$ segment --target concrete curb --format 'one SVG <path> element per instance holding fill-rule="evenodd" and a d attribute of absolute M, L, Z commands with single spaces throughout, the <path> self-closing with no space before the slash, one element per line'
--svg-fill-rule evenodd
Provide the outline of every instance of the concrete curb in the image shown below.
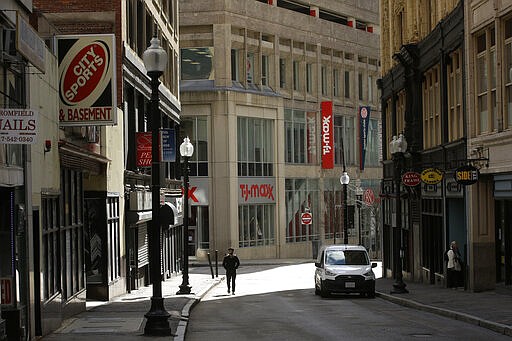
<path fill-rule="evenodd" d="M 468 314 L 446 309 L 415 302 L 415 301 L 376 291 L 376 296 L 397 304 L 407 307 L 451 318 L 457 320 L 476 325 L 493 331 L 502 334 L 509 336 L 512 336 L 512 327 L 507 325 L 502 324 L 482 319 Z"/>
<path fill-rule="evenodd" d="M 173 340 L 176 341 L 184 341 L 185 336 L 189 318 L 190 312 L 194 306 L 202 300 L 207 293 L 224 280 L 225 276 L 221 276 L 217 278 L 202 292 L 190 298 L 183 308 L 181 312 L 181 317 L 175 334 Z"/>

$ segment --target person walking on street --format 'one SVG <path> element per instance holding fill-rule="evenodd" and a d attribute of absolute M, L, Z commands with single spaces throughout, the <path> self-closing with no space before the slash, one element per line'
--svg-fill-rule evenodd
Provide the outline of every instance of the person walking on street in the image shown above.
<path fill-rule="evenodd" d="M 447 284 L 448 288 L 456 288 L 463 285 L 462 280 L 462 264 L 461 255 L 458 248 L 456 241 L 452 241 L 450 245 L 450 249 L 446 252 L 447 258 Z"/>
<path fill-rule="evenodd" d="M 239 258 L 234 253 L 234 249 L 230 247 L 228 250 L 228 254 L 224 257 L 223 262 L 223 266 L 226 271 L 226 279 L 227 281 L 228 295 L 231 291 L 234 296 L 235 294 L 235 289 L 236 271 L 240 264 Z"/>

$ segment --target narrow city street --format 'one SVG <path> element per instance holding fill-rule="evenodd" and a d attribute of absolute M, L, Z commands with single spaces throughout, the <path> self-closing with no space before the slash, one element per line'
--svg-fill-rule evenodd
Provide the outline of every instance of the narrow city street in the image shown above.
<path fill-rule="evenodd" d="M 314 264 L 304 264 L 281 266 L 244 266 L 239 269 L 236 284 L 236 295 L 228 295 L 225 281 L 214 287 L 192 311 L 185 339 L 189 341 L 200 340 L 364 340 L 372 339 L 391 340 L 406 340 L 417 339 L 504 340 L 509 338 L 480 327 L 413 309 L 403 307 L 378 298 L 370 299 L 357 296 L 335 296 L 325 299 L 314 295 L 313 282 Z M 193 271 L 204 271 L 208 269 L 204 268 Z"/>

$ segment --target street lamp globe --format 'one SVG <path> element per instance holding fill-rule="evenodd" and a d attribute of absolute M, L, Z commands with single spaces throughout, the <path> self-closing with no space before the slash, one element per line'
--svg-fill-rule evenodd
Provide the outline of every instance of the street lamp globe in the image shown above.
<path fill-rule="evenodd" d="M 180 146 L 180 152 L 181 156 L 186 157 L 190 157 L 192 156 L 194 151 L 194 147 L 192 143 L 190 141 L 189 137 L 185 137 L 183 142 Z"/>
<path fill-rule="evenodd" d="M 389 151 L 391 155 L 395 154 L 397 150 L 397 137 L 395 134 L 392 138 L 392 139 L 389 144 Z"/>
<path fill-rule="evenodd" d="M 340 179 L 340 183 L 343 185 L 348 185 L 350 181 L 350 178 L 347 172 L 345 171 L 344 171 L 341 176 Z"/>
<path fill-rule="evenodd" d="M 168 61 L 166 52 L 160 45 L 160 40 L 156 37 L 151 38 L 151 45 L 144 51 L 143 55 L 143 59 L 144 65 L 148 73 L 152 72 L 156 72 L 163 73 L 166 67 Z"/>
<path fill-rule="evenodd" d="M 404 135 L 400 133 L 396 143 L 396 152 L 403 153 L 405 153 L 408 145 Z"/>

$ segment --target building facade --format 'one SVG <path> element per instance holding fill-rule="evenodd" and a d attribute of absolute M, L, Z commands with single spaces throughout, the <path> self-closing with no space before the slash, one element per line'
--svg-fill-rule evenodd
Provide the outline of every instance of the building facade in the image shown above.
<path fill-rule="evenodd" d="M 4 1 L 0 13 L 0 109 L 1 113 L 0 168 L 0 272 L 2 295 L 1 302 L 0 339 L 19 340 L 34 334 L 36 308 L 33 298 L 40 293 L 35 288 L 40 288 L 38 268 L 33 259 L 40 260 L 39 235 L 42 218 L 42 196 L 59 191 L 60 187 L 59 173 L 52 168 L 54 163 L 58 163 L 58 155 L 55 151 L 58 132 L 57 116 L 52 117 L 55 109 L 52 100 L 56 98 L 55 88 L 56 74 L 52 73 L 56 66 L 56 61 L 34 29 L 30 25 L 29 15 L 32 11 L 32 1 Z M 47 169 L 45 176 L 41 176 L 40 167 Z M 51 152 L 52 144 L 55 149 Z"/>
<path fill-rule="evenodd" d="M 151 220 L 150 167 L 138 164 L 136 136 L 150 132 L 152 127 L 149 101 L 152 88 L 141 57 L 153 36 L 157 35 L 170 58 L 159 89 L 162 127 L 177 130 L 179 121 L 177 1 L 85 2 L 19 0 L 3 3 L 0 11 L 1 75 L 0 101 L 2 138 L 0 145 L 1 242 L 0 271 L 2 290 L 0 337 L 7 335 L 9 340 L 32 339 L 57 329 L 65 319 L 85 309 L 86 298 L 106 300 L 150 282 L 146 224 Z M 164 164 L 161 201 L 172 207 L 174 215 L 162 229 L 162 275 L 168 277 L 181 270 L 181 222 L 177 208 L 182 206 L 179 159 Z M 100 89 L 91 95 L 81 92 L 86 88 Z M 97 81 L 97 87 L 85 87 L 85 81 Z M 170 146 L 176 150 L 176 141 L 170 137 Z M 102 77 L 93 77 L 96 70 L 101 70 Z"/>
<path fill-rule="evenodd" d="M 381 2 L 381 28 L 382 78 L 379 82 L 382 92 L 384 166 L 383 171 L 384 219 L 384 267 L 388 276 L 396 275 L 399 271 L 408 279 L 444 286 L 446 270 L 442 255 L 452 240 L 457 240 L 465 262 L 465 287 L 475 291 L 493 289 L 498 282 L 510 286 L 510 233 L 508 226 L 507 204 L 510 197 L 508 172 L 509 158 L 504 151 L 508 145 L 508 118 L 509 48 L 507 42 L 511 5 L 508 1 L 498 4 L 488 1 L 424 1 L 414 2 L 397 0 Z M 409 145 L 402 166 L 397 168 L 388 147 L 393 137 L 403 133 Z M 394 180 L 397 172 L 421 174 L 421 183 L 413 186 L 401 180 L 398 187 Z"/>
<path fill-rule="evenodd" d="M 480 180 L 468 190 L 468 204 L 471 210 L 469 217 L 470 261 L 472 266 L 467 277 L 475 290 L 493 289 L 497 285 L 512 286 L 512 237 L 510 209 L 512 196 L 511 187 L 511 171 L 512 160 L 509 151 L 512 140 L 512 1 L 465 1 L 465 29 L 467 77 L 468 82 L 466 87 L 468 150 L 469 158 L 482 160 L 483 166 L 480 170 Z"/>
<path fill-rule="evenodd" d="M 380 249 L 380 215 L 379 186 L 381 174 L 380 161 L 380 115 L 376 81 L 379 74 L 379 32 L 377 2 L 362 1 L 355 5 L 345 5 L 337 1 L 324 1 L 321 6 L 301 1 L 245 1 L 180 1 L 180 15 L 182 134 L 189 137 L 196 147 L 191 162 L 191 212 L 189 228 L 189 254 L 204 259 L 207 253 L 233 246 L 241 258 L 312 258 L 320 244 L 343 242 L 346 225 L 349 242 L 365 244 L 377 257 Z M 345 169 L 351 178 L 344 201 L 340 177 Z M 333 165 L 326 161 L 330 155 Z"/>

